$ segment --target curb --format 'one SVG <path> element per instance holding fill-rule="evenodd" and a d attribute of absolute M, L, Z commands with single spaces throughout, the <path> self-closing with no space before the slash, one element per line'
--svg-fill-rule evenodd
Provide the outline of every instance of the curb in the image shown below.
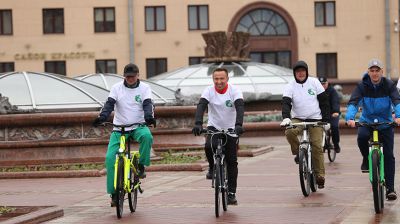
<path fill-rule="evenodd" d="M 269 152 L 273 151 L 274 147 L 272 146 L 267 146 L 258 148 L 254 149 L 244 150 L 239 150 L 238 153 L 238 157 L 253 157 Z"/>
<path fill-rule="evenodd" d="M 177 164 L 165 164 L 153 165 L 149 167 L 146 167 L 146 172 L 149 171 L 149 172 L 156 171 L 203 171 L 208 167 L 208 163 L 206 162 L 197 163 L 199 162 L 195 163 Z"/>
<path fill-rule="evenodd" d="M 6 172 L 0 173 L 0 179 L 20 179 L 39 178 L 65 178 L 86 177 L 98 177 L 102 176 L 101 171 L 97 170 L 77 170 L 73 171 L 41 171 L 19 172 Z"/>
<path fill-rule="evenodd" d="M 64 210 L 59 207 L 51 207 L 49 208 L 41 209 L 37 211 L 33 212 L 23 215 L 12 218 L 2 222 L 0 223 L 4 224 L 20 224 L 24 223 L 35 224 L 40 223 L 64 216 Z"/>

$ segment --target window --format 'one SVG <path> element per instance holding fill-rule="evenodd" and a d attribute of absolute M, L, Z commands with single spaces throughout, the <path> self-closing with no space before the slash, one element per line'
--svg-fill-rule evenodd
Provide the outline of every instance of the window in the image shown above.
<path fill-rule="evenodd" d="M 329 78 L 337 78 L 337 53 L 319 53 L 316 55 L 317 63 L 317 75 L 321 75 L 325 76 Z"/>
<path fill-rule="evenodd" d="M 191 6 L 188 6 L 189 29 L 190 30 L 208 30 L 209 28 L 209 22 L 208 5 L 195 5 Z"/>
<path fill-rule="evenodd" d="M 203 59 L 206 57 L 189 57 L 189 65 L 201 64 Z"/>
<path fill-rule="evenodd" d="M 149 78 L 165 72 L 167 71 L 167 59 L 165 58 L 155 58 L 151 59 L 146 59 L 146 62 L 147 78 Z"/>
<path fill-rule="evenodd" d="M 112 73 L 116 74 L 117 72 L 116 60 L 114 59 L 110 59 L 112 60 L 96 60 L 95 65 L 96 63 L 96 73 Z"/>
<path fill-rule="evenodd" d="M 0 73 L 8 72 L 12 72 L 15 71 L 14 64 L 14 62 L 0 62 Z"/>
<path fill-rule="evenodd" d="M 46 34 L 60 33 L 64 33 L 64 13 L 63 9 L 43 9 L 43 33 Z"/>
<path fill-rule="evenodd" d="M 94 10 L 94 14 L 95 32 L 115 32 L 115 9 L 112 7 L 108 8 L 95 8 Z"/>
<path fill-rule="evenodd" d="M 45 61 L 45 72 L 58 74 L 65 75 L 66 75 L 66 62 L 64 61 Z"/>
<path fill-rule="evenodd" d="M 13 34 L 12 25 L 12 11 L 10 10 L 0 10 L 0 35 L 11 35 Z"/>
<path fill-rule="evenodd" d="M 270 9 L 257 9 L 252 11 L 251 11 L 245 15 L 240 19 L 239 23 L 236 28 L 236 31 L 241 32 L 248 32 L 252 36 L 285 36 L 289 35 L 289 30 L 288 25 L 284 18 L 274 11 Z"/>
<path fill-rule="evenodd" d="M 315 2 L 315 26 L 335 26 L 335 2 Z"/>
<path fill-rule="evenodd" d="M 291 68 L 291 52 L 289 51 L 278 51 L 276 52 L 250 52 L 250 55 L 251 61 L 256 62 L 272 64 L 278 65 L 284 67 Z"/>
<path fill-rule="evenodd" d="M 165 31 L 166 29 L 166 24 L 165 20 L 166 20 L 165 10 L 165 6 L 153 6 L 151 7 L 145 7 L 145 27 L 146 31 Z"/>

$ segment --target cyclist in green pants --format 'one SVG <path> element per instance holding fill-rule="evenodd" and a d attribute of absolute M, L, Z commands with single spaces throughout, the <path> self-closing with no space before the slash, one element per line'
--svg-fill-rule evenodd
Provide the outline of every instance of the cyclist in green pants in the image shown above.
<path fill-rule="evenodd" d="M 154 106 L 151 97 L 151 90 L 149 86 L 138 79 L 139 73 L 138 67 L 134 64 L 127 64 L 124 69 L 124 81 L 119 82 L 112 87 L 108 98 L 98 117 L 94 120 L 93 125 L 97 126 L 107 120 L 111 112 L 115 110 L 113 121 L 114 124 L 121 125 L 126 125 L 136 123 L 144 123 L 155 126 L 156 125 L 156 121 L 154 117 Z M 125 136 L 130 136 L 140 144 L 139 150 L 140 154 L 139 167 L 139 177 L 142 178 L 146 177 L 145 170 L 145 166 L 150 166 L 150 153 L 153 141 L 153 137 L 149 129 L 146 125 L 141 125 L 125 129 L 129 133 Z M 119 146 L 120 132 L 116 129 L 114 129 L 110 137 L 108 148 L 106 155 L 107 183 L 107 193 L 111 194 L 112 200 L 111 204 L 113 207 L 115 196 L 115 191 L 113 183 L 114 181 L 114 167 L 116 156 Z"/>

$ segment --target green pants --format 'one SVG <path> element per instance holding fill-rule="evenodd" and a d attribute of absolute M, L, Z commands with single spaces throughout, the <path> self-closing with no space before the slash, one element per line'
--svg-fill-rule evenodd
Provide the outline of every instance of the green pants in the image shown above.
<path fill-rule="evenodd" d="M 140 159 L 138 163 L 146 166 L 150 166 L 150 154 L 153 141 L 153 137 L 148 127 L 146 126 L 141 126 L 130 132 L 130 133 L 126 134 L 126 139 L 129 136 L 139 143 L 139 147 Z M 110 137 L 105 163 L 107 171 L 107 193 L 112 194 L 115 192 L 114 185 L 114 170 L 116 158 L 116 154 L 119 148 L 119 145 L 121 133 L 119 132 L 113 131 Z"/>
<path fill-rule="evenodd" d="M 313 127 L 309 129 L 309 137 L 312 149 L 312 161 L 314 165 L 314 170 L 317 176 L 325 176 L 324 157 L 322 145 L 323 131 L 322 127 Z M 302 127 L 298 127 L 293 129 L 287 129 L 285 132 L 286 137 L 291 147 L 292 154 L 297 156 L 299 149 L 300 142 L 298 136 L 302 134 Z M 302 121 L 293 118 L 292 123 L 297 123 Z"/>

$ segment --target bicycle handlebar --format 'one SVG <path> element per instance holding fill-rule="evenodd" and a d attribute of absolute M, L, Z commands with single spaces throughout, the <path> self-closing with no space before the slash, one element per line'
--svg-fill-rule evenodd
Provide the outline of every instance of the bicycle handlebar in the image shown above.
<path fill-rule="evenodd" d="M 398 126 L 396 122 L 376 122 L 372 123 L 362 122 L 355 122 L 356 127 L 369 127 L 376 128 L 381 125 L 389 125 L 391 127 L 396 127 Z"/>
<path fill-rule="evenodd" d="M 111 122 L 103 122 L 102 125 L 111 125 L 117 128 L 124 128 L 131 127 L 137 125 L 143 125 L 150 126 L 148 125 L 144 122 L 140 123 L 136 123 L 124 125 L 118 125 Z"/>
<path fill-rule="evenodd" d="M 317 121 L 313 122 L 307 122 L 306 121 L 302 122 L 292 123 L 286 126 L 283 126 L 287 128 L 285 129 L 289 129 L 299 127 L 307 128 L 311 126 L 312 127 L 319 127 L 317 126 L 321 127 L 328 124 L 328 122 Z"/>
<path fill-rule="evenodd" d="M 231 129 L 225 130 L 216 130 L 202 129 L 200 133 L 206 135 L 213 135 L 224 134 L 228 135 L 232 137 L 238 137 L 238 136 L 235 131 L 236 130 L 229 128 Z"/>

